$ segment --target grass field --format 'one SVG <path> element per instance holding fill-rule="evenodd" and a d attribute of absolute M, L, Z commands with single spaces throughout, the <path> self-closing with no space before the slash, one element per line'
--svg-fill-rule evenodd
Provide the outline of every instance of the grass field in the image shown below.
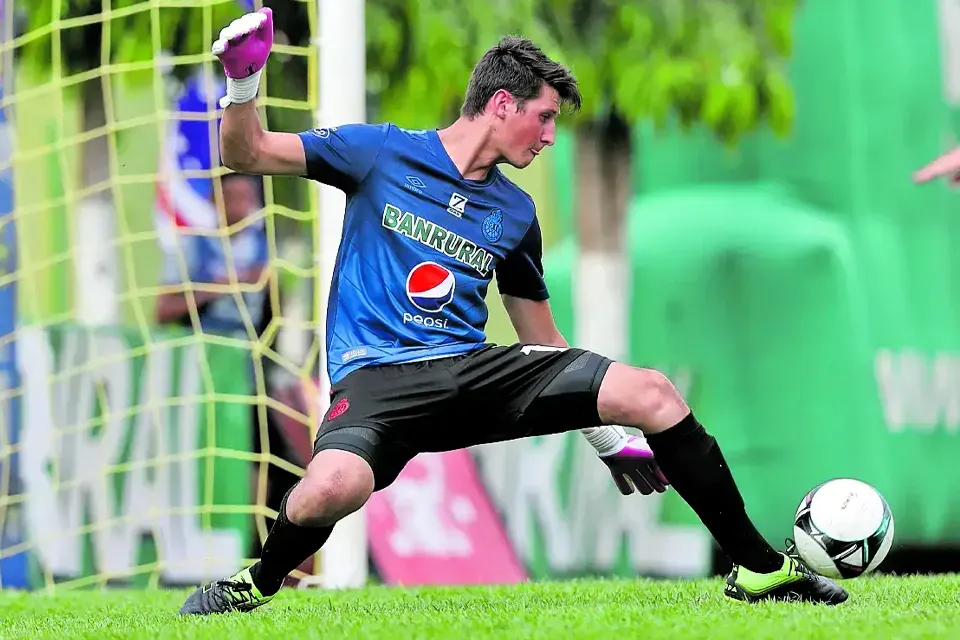
<path fill-rule="evenodd" d="M 0 638 L 169 638 L 282 640 L 308 638 L 396 639 L 451 638 L 466 640 L 541 638 L 569 639 L 574 638 L 664 638 L 821 639 L 960 638 L 960 576 L 874 577 L 847 582 L 852 599 L 835 608 L 789 603 L 750 606 L 724 598 L 719 580 L 673 582 L 638 580 L 532 583 L 514 587 L 401 589 L 377 587 L 351 592 L 332 593 L 315 590 L 286 590 L 270 604 L 253 613 L 182 619 L 175 614 L 187 591 L 79 591 L 48 594 L 0 593 Z"/>

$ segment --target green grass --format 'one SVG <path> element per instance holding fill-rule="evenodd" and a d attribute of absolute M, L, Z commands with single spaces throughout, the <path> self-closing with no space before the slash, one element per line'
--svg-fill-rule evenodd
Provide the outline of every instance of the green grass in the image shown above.
<path fill-rule="evenodd" d="M 252 614 L 182 619 L 175 614 L 187 591 L 77 591 L 48 594 L 0 593 L 0 638 L 168 638 L 285 640 L 346 638 L 395 640 L 435 638 L 519 640 L 525 638 L 684 639 L 698 638 L 789 639 L 822 639 L 959 638 L 960 630 L 960 576 L 927 577 L 873 577 L 846 582 L 852 599 L 837 608 L 791 603 L 748 605 L 724 598 L 719 580 L 673 582 L 641 580 L 582 581 L 526 584 L 514 587 L 438 588 L 408 589 L 373 587 L 352 592 L 325 592 L 317 590 L 286 590 L 271 603 Z"/>

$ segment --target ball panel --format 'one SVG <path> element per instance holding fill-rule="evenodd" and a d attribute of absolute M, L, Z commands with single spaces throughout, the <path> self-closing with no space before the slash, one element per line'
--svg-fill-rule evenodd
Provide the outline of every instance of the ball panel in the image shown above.
<path fill-rule="evenodd" d="M 876 570 L 886 557 L 891 549 L 895 536 L 895 528 L 892 513 L 890 513 L 885 533 L 880 540 L 878 546 L 872 548 L 868 566 L 863 573 L 865 574 Z"/>
<path fill-rule="evenodd" d="M 800 526 L 794 526 L 794 540 L 797 550 L 805 565 L 815 572 L 826 577 L 837 579 L 841 578 L 840 573 L 832 559 L 816 539 Z"/>
<path fill-rule="evenodd" d="M 824 484 L 814 493 L 810 505 L 811 518 L 817 529 L 836 541 L 845 542 L 861 541 L 874 534 L 881 527 L 886 509 L 884 501 L 877 491 L 868 484 L 853 479 L 838 479 Z"/>
<path fill-rule="evenodd" d="M 795 523 L 795 534 L 797 530 L 805 533 L 810 545 L 816 545 L 816 552 L 809 548 L 805 551 L 797 544 L 801 557 L 811 569 L 828 577 L 838 578 L 851 578 L 860 575 L 867 563 L 863 555 L 863 541 L 837 541 L 818 530 L 816 526 L 812 521 L 809 512 L 804 512 Z M 829 562 L 828 574 L 813 566 L 819 567 L 824 566 L 824 562 Z M 807 553 L 813 553 L 809 563 Z"/>
<path fill-rule="evenodd" d="M 804 497 L 801 501 L 794 518 L 798 518 L 803 510 L 809 510 L 810 505 L 812 501 L 813 495 L 826 483 L 821 483 L 810 490 Z"/>

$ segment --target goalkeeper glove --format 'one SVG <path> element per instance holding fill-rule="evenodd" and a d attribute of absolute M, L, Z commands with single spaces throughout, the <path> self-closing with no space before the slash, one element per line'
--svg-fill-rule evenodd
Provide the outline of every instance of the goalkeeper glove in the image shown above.
<path fill-rule="evenodd" d="M 600 458 L 607 466 L 617 487 L 624 496 L 638 491 L 643 495 L 665 492 L 669 483 L 663 474 L 644 438 L 627 434 L 621 426 L 605 426 L 580 430 L 597 451 Z"/>
<path fill-rule="evenodd" d="M 235 20 L 221 31 L 218 39 L 213 43 L 212 52 L 220 60 L 227 78 L 227 95 L 219 100 L 220 107 L 224 108 L 230 104 L 242 104 L 255 99 L 259 88 L 260 76 L 269 56 L 274 38 L 273 16 L 271 8 L 264 8 L 256 12 L 249 13 Z"/>

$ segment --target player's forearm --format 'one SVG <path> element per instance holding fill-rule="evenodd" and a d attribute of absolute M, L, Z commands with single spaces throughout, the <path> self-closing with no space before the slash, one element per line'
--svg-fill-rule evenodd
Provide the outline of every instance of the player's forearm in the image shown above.
<path fill-rule="evenodd" d="M 245 173 L 256 173 L 260 152 L 265 134 L 254 101 L 241 104 L 231 104 L 224 111 L 220 129 L 221 158 L 224 165 L 232 170 Z"/>
<path fill-rule="evenodd" d="M 185 293 L 165 293 L 158 297 L 155 313 L 155 318 L 158 324 L 166 324 L 176 322 L 189 315 L 191 307 L 200 307 L 214 300 L 220 294 L 197 290 L 189 300 Z"/>
<path fill-rule="evenodd" d="M 569 348 L 569 344 L 562 334 L 554 328 L 548 329 L 539 328 L 535 326 L 531 327 L 525 327 L 521 325 L 514 328 L 517 332 L 518 340 L 521 344 L 539 345 L 563 348 Z"/>
<path fill-rule="evenodd" d="M 562 348 L 566 349 L 570 347 L 569 343 L 566 340 L 561 334 L 557 333 L 558 334 L 551 335 L 539 340 L 535 339 L 527 341 L 522 340 L 520 341 L 526 344 L 534 344 Z"/>

